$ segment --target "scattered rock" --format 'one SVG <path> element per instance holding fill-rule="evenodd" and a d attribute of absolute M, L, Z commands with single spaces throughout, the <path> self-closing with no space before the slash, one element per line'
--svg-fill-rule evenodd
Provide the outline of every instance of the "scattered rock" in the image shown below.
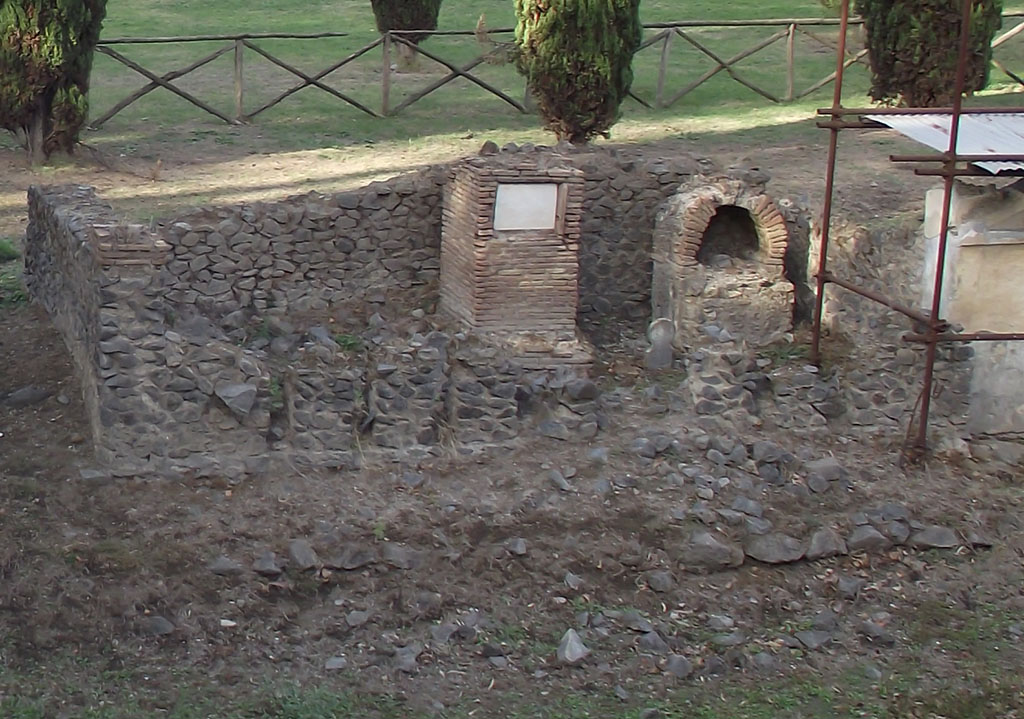
<path fill-rule="evenodd" d="M 423 645 L 416 643 L 412 643 L 403 647 L 400 647 L 395 650 L 394 659 L 395 666 L 400 672 L 411 674 L 415 672 L 417 667 L 417 660 L 419 656 L 423 651 Z"/>
<path fill-rule="evenodd" d="M 807 649 L 814 650 L 819 648 L 831 641 L 832 636 L 829 632 L 817 630 L 796 631 L 795 636 Z"/>
<path fill-rule="evenodd" d="M 376 552 L 372 549 L 357 545 L 347 545 L 342 549 L 341 553 L 325 561 L 324 565 L 331 569 L 341 569 L 349 571 L 355 570 L 376 562 L 378 558 Z"/>
<path fill-rule="evenodd" d="M 518 556 L 525 556 L 527 553 L 527 544 L 526 539 L 519 537 L 509 539 L 505 544 L 505 547 L 509 553 Z"/>
<path fill-rule="evenodd" d="M 713 614 L 708 617 L 707 625 L 710 629 L 718 631 L 730 630 L 734 628 L 735 624 L 734 620 L 730 616 Z"/>
<path fill-rule="evenodd" d="M 279 575 L 283 572 L 283 568 L 278 561 L 276 554 L 270 550 L 260 555 L 253 563 L 253 571 L 263 576 L 271 577 L 275 577 Z"/>
<path fill-rule="evenodd" d="M 335 656 L 328 659 L 325 664 L 325 669 L 329 671 L 336 671 L 345 669 L 348 665 L 348 661 L 346 657 L 338 655 L 340 656 Z"/>
<path fill-rule="evenodd" d="M 740 566 L 744 560 L 744 552 L 738 545 L 717 536 L 705 530 L 695 530 L 691 535 L 688 543 L 683 547 L 681 561 L 687 565 L 713 569 Z"/>
<path fill-rule="evenodd" d="M 705 659 L 702 674 L 709 676 L 718 676 L 726 673 L 728 669 L 727 663 L 720 657 L 716 655 L 713 655 Z"/>
<path fill-rule="evenodd" d="M 490 642 L 485 642 L 481 648 L 481 655 L 487 658 L 502 656 L 506 656 L 506 652 L 500 645 Z"/>
<path fill-rule="evenodd" d="M 599 395 L 600 391 L 597 386 L 592 380 L 581 378 L 569 381 L 565 386 L 565 391 L 569 398 L 575 401 L 588 401 L 596 399 Z"/>
<path fill-rule="evenodd" d="M 837 593 L 841 598 L 852 601 L 858 597 L 860 591 L 865 584 L 865 580 L 857 577 L 851 577 L 840 575 L 837 582 Z"/>
<path fill-rule="evenodd" d="M 382 544 L 381 555 L 381 559 L 390 566 L 400 569 L 406 570 L 415 568 L 422 562 L 422 553 L 393 542 L 386 542 Z"/>
<path fill-rule="evenodd" d="M 140 623 L 140 630 L 143 635 L 150 636 L 165 636 L 175 632 L 175 627 L 169 620 L 162 616 L 158 615 L 152 615 L 143 618 Z"/>
<path fill-rule="evenodd" d="M 906 542 L 910 534 L 910 530 L 907 524 L 901 521 L 887 521 L 879 528 L 895 545 L 901 545 Z"/>
<path fill-rule="evenodd" d="M 590 651 L 584 644 L 578 634 L 574 629 L 570 628 L 564 634 L 557 649 L 556 654 L 558 661 L 563 664 L 571 665 L 575 665 L 579 663 L 589 655 Z"/>
<path fill-rule="evenodd" d="M 570 440 L 570 432 L 566 425 L 557 421 L 548 419 L 541 422 L 538 426 L 538 430 L 541 435 L 547 437 L 564 441 Z"/>
<path fill-rule="evenodd" d="M 441 615 L 442 600 L 442 596 L 439 592 L 421 591 L 416 594 L 413 604 L 417 613 L 420 617 L 437 618 Z"/>
<path fill-rule="evenodd" d="M 633 442 L 632 450 L 639 456 L 648 459 L 652 459 L 656 457 L 658 453 L 654 442 L 648 438 L 639 438 Z"/>
<path fill-rule="evenodd" d="M 960 543 L 959 539 L 954 531 L 948 528 L 936 525 L 932 525 L 913 533 L 910 538 L 910 544 L 915 547 L 920 548 L 943 548 L 947 549 L 957 547 Z"/>
<path fill-rule="evenodd" d="M 401 484 L 411 489 L 415 489 L 424 485 L 427 481 L 427 477 L 425 474 L 418 472 L 405 472 L 401 475 L 400 480 Z"/>
<path fill-rule="evenodd" d="M 659 370 L 666 369 L 672 366 L 674 354 L 672 343 L 675 336 L 675 327 L 673 322 L 666 318 L 658 318 L 650 323 L 647 333 L 650 345 L 645 352 L 645 367 L 649 370 Z"/>
<path fill-rule="evenodd" d="M 641 635 L 638 641 L 639 648 L 644 651 L 656 654 L 666 654 L 670 652 L 670 647 L 662 636 L 656 631 L 651 631 Z"/>
<path fill-rule="evenodd" d="M 214 574 L 221 576 L 231 576 L 241 574 L 244 570 L 241 564 L 233 560 L 226 556 L 222 555 L 210 562 L 207 566 L 208 570 Z"/>
<path fill-rule="evenodd" d="M 881 518 L 885 521 L 896 521 L 907 522 L 910 518 L 909 512 L 905 506 L 895 503 L 885 503 L 880 509 Z"/>
<path fill-rule="evenodd" d="M 870 642 L 884 646 L 893 646 L 895 643 L 895 638 L 893 634 L 883 626 L 869 620 L 864 620 L 858 628 L 858 631 L 866 637 Z"/>
<path fill-rule="evenodd" d="M 247 416 L 253 408 L 256 398 L 258 389 L 255 385 L 246 383 L 220 384 L 214 389 L 215 393 L 231 411 L 240 416 Z"/>
<path fill-rule="evenodd" d="M 548 478 L 552 485 L 564 492 L 572 492 L 572 487 L 562 473 L 562 472 L 556 469 L 551 469 L 548 473 Z"/>
<path fill-rule="evenodd" d="M 808 476 L 806 484 L 811 491 L 815 493 L 823 493 L 827 491 L 831 488 L 831 483 L 821 475 L 816 473 Z"/>
<path fill-rule="evenodd" d="M 820 631 L 831 632 L 835 631 L 838 627 L 838 616 L 833 610 L 826 608 L 817 613 L 812 620 L 812 628 Z"/>
<path fill-rule="evenodd" d="M 647 619 L 634 610 L 628 610 L 622 614 L 622 624 L 634 632 L 647 633 L 654 631 L 654 625 Z"/>
<path fill-rule="evenodd" d="M 668 658 L 665 664 L 664 671 L 669 674 L 678 679 L 683 679 L 689 676 L 693 671 L 693 666 L 689 659 L 684 656 L 676 654 L 672 654 Z"/>
<path fill-rule="evenodd" d="M 812 534 L 806 554 L 808 560 L 815 560 L 840 555 L 845 555 L 848 551 L 846 543 L 840 535 L 835 530 L 828 528 L 820 528 Z"/>
<path fill-rule="evenodd" d="M 432 626 L 430 630 L 432 640 L 435 644 L 440 645 L 446 644 L 456 632 L 460 626 L 450 622 Z"/>
<path fill-rule="evenodd" d="M 806 463 L 804 468 L 808 476 L 813 475 L 818 475 L 827 481 L 834 481 L 839 479 L 845 474 L 845 470 L 835 457 L 826 457 L 820 459 L 811 461 Z"/>
<path fill-rule="evenodd" d="M 320 561 L 315 551 L 307 540 L 303 539 L 294 539 L 289 544 L 289 558 L 291 566 L 298 571 L 304 571 L 318 567 L 320 563 Z"/>
<path fill-rule="evenodd" d="M 766 652 L 758 652 L 750 657 L 751 666 L 758 671 L 767 673 L 777 670 L 777 663 L 774 656 Z"/>
<path fill-rule="evenodd" d="M 19 409 L 40 403 L 52 395 L 51 391 L 44 388 L 32 385 L 28 385 L 15 390 L 2 399 L 2 403 L 13 409 Z"/>
<path fill-rule="evenodd" d="M 992 539 L 983 533 L 977 530 L 969 530 L 966 536 L 966 540 L 972 547 L 981 548 L 989 548 L 995 545 Z"/>
<path fill-rule="evenodd" d="M 804 556 L 805 550 L 802 542 L 790 536 L 778 532 L 749 537 L 745 545 L 745 551 L 747 555 L 759 561 L 771 564 L 778 564 L 798 561 Z"/>
<path fill-rule="evenodd" d="M 353 628 L 359 627 L 367 623 L 371 616 L 369 612 L 361 610 L 352 610 L 346 615 L 345 620 L 348 625 Z"/>
<path fill-rule="evenodd" d="M 762 518 L 764 510 L 763 506 L 757 501 L 742 496 L 736 498 L 731 505 L 732 510 L 757 518 Z"/>
<path fill-rule="evenodd" d="M 740 646 L 746 643 L 747 637 L 743 632 L 737 631 L 729 633 L 716 635 L 711 638 L 711 643 L 718 648 L 727 648 Z"/>
<path fill-rule="evenodd" d="M 766 534 L 770 532 L 774 526 L 772 522 L 766 519 L 757 517 L 745 517 L 744 525 L 748 533 L 754 535 Z"/>
<path fill-rule="evenodd" d="M 887 549 L 891 546 L 891 541 L 872 526 L 867 524 L 857 526 L 846 540 L 847 546 L 850 552 L 863 551 L 881 551 Z"/>
<path fill-rule="evenodd" d="M 663 593 L 671 591 L 675 585 L 675 580 L 671 572 L 663 570 L 652 570 L 645 573 L 644 578 L 648 587 L 652 590 L 659 593 Z"/>
<path fill-rule="evenodd" d="M 870 663 L 864 665 L 862 669 L 864 677 L 870 681 L 874 682 L 881 681 L 884 675 L 882 671 L 875 665 Z"/>

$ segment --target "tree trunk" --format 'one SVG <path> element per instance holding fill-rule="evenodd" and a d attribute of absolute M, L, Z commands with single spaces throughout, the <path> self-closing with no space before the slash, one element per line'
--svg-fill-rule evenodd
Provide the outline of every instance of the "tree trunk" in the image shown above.
<path fill-rule="evenodd" d="M 29 126 L 26 130 L 26 147 L 31 165 L 35 166 L 42 165 L 47 158 L 44 146 L 46 133 L 46 123 L 47 115 L 44 103 L 41 99 L 31 117 Z"/>
<path fill-rule="evenodd" d="M 402 72 L 411 72 L 416 70 L 418 65 L 418 54 L 415 47 L 402 43 L 396 43 L 398 52 L 397 67 L 397 71 Z"/>

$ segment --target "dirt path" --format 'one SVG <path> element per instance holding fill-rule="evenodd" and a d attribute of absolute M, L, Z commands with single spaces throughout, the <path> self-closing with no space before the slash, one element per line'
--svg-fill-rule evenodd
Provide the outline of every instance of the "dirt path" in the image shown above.
<path fill-rule="evenodd" d="M 150 482 L 90 472 L 84 413 L 59 339 L 36 307 L 0 311 L 0 395 L 24 386 L 40 386 L 47 396 L 22 406 L 0 405 L 0 713 L 42 706 L 42 716 L 79 716 L 105 706 L 109 717 L 162 715 L 281 716 L 326 715 L 328 695 L 340 716 L 939 716 L 1012 716 L 1021 709 L 1022 579 L 1019 482 L 1008 464 L 968 460 L 901 469 L 896 436 L 872 442 L 748 427 L 743 438 L 705 433 L 680 405 L 680 376 L 646 377 L 633 355 L 620 357 L 623 371 L 603 377 L 611 429 L 591 443 L 572 445 L 528 433 L 518 445 L 469 457 L 452 454 L 411 466 L 380 466 L 356 475 L 314 475 L 283 466 L 259 481 L 237 484 L 228 477 L 197 483 Z M 212 151 L 198 162 L 164 153 L 159 170 L 143 161 L 76 165 L 31 174 L 12 151 L 0 151 L 0 234 L 17 235 L 25 221 L 18 198 L 30 182 L 88 182 L 134 218 L 166 213 L 198 199 L 221 202 L 340 187 L 476 148 L 479 139 L 425 154 L 399 150 L 324 157 L 319 152 L 218 158 Z M 817 561 L 778 566 L 749 559 L 741 569 L 699 570 L 694 559 L 693 531 L 739 542 L 739 523 L 763 519 L 791 533 L 860 526 L 856 515 L 898 505 L 907 513 L 907 532 L 931 525 L 957 528 L 955 548 L 927 551 L 902 544 Z M 895 140 L 879 132 L 852 140 L 837 203 L 842 221 L 883 227 L 919 213 L 924 182 L 892 169 L 884 158 Z M 747 150 L 680 139 L 648 147 L 650 154 L 689 152 L 714 156 L 724 165 L 753 159 L 773 176 L 776 192 L 821 197 L 824 138 Z M 737 468 L 716 468 L 706 457 L 728 446 L 769 440 L 797 464 L 833 456 L 843 469 L 827 493 L 810 492 L 803 469 L 778 487 Z M 577 667 L 560 661 L 557 649 L 572 628 L 590 651 Z M 676 440 L 652 458 L 637 449 L 639 440 L 658 435 Z M 804 371 L 797 355 L 779 360 L 782 373 Z"/>

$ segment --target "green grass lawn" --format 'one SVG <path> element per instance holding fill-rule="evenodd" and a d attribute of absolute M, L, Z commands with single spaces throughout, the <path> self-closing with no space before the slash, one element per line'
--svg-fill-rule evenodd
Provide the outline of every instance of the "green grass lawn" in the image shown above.
<path fill-rule="evenodd" d="M 308 73 L 316 72 L 377 38 L 368 0 L 324 2 L 221 0 L 216 2 L 149 0 L 110 0 L 103 38 L 270 32 L 308 33 L 329 30 L 349 33 L 348 37 L 311 40 L 262 40 L 259 46 Z M 384 120 L 373 118 L 317 89 L 306 88 L 253 120 L 287 147 L 310 147 L 375 140 L 404 139 L 441 133 L 503 128 L 513 131 L 536 126 L 535 117 L 523 115 L 493 95 L 460 78 L 394 117 Z M 722 73 L 668 108 L 650 111 L 632 99 L 623 107 L 624 117 L 641 122 L 666 117 L 719 115 L 726 123 L 772 104 Z M 706 0 L 681 4 L 672 0 L 648 0 L 641 5 L 644 22 L 785 17 L 820 18 L 830 15 L 816 0 L 723 3 Z M 223 123 L 163 89 L 148 95 L 109 122 L 105 129 L 130 139 L 133 134 L 179 133 L 184 125 L 223 129 Z M 376 49 L 324 79 L 333 86 L 377 111 L 381 107 L 382 52 Z M 230 53 L 175 83 L 228 115 L 234 115 L 233 57 Z M 115 49 L 159 74 L 184 66 L 225 44 L 215 41 L 158 45 L 117 45 Z M 439 25 L 442 30 L 473 30 L 482 15 L 491 29 L 514 25 L 512 0 L 468 0 L 444 4 Z M 295 83 L 298 79 L 247 49 L 245 56 L 245 112 L 251 112 Z M 92 94 L 94 119 L 146 80 L 102 54 L 96 58 Z M 786 92 L 785 43 L 780 41 L 736 65 L 736 71 L 780 97 Z M 673 38 L 664 86 L 666 96 L 674 94 L 716 64 L 680 37 Z M 698 28 L 687 31 L 725 59 L 775 32 L 780 28 Z M 800 34 L 796 43 L 798 92 L 829 73 L 835 65 L 833 51 Z M 390 106 L 395 107 L 404 97 L 448 73 L 442 66 L 423 58 L 416 73 L 393 73 Z M 635 62 L 634 93 L 650 102 L 655 98 L 662 47 L 660 43 L 640 51 Z M 481 48 L 474 36 L 430 38 L 423 47 L 461 66 L 480 54 Z M 523 82 L 510 65 L 483 64 L 473 72 L 518 100 L 523 99 Z M 860 67 L 852 72 L 852 91 L 863 93 L 867 77 Z M 828 97 L 827 87 L 804 104 L 808 111 Z M 834 28 L 819 28 L 821 36 L 835 36 Z M 509 34 L 494 34 L 495 41 L 511 41 Z"/>
<path fill-rule="evenodd" d="M 378 38 L 368 0 L 216 0 L 110 0 L 103 38 L 270 32 L 306 33 L 333 31 L 349 33 L 345 38 L 259 40 L 260 47 L 309 74 L 315 73 Z M 374 118 L 316 88 L 305 88 L 253 119 L 271 146 L 284 150 L 346 146 L 373 141 L 417 141 L 426 137 L 500 130 L 512 135 L 538 127 L 535 116 L 523 115 L 497 97 L 460 78 L 390 118 Z M 806 118 L 831 100 L 831 84 L 794 103 L 774 104 L 722 73 L 666 108 L 652 110 L 629 98 L 623 107 L 624 128 L 686 118 L 697 132 L 714 132 L 791 122 L 795 116 Z M 142 139 L 175 142 L 199 142 L 215 134 L 217 142 L 234 143 L 227 125 L 161 88 L 127 108 L 86 141 L 112 144 L 128 154 Z M 643 22 L 720 21 L 758 18 L 825 18 L 835 15 L 816 0 L 712 1 L 645 0 L 641 7 Z M 378 47 L 323 79 L 328 84 L 378 112 L 381 107 L 382 51 Z M 235 116 L 232 52 L 174 83 L 227 115 Z M 299 79 L 250 50 L 244 51 L 244 112 L 250 113 L 295 84 Z M 223 41 L 118 46 L 114 48 L 158 74 L 180 68 L 227 44 Z M 514 25 L 512 0 L 450 0 L 442 6 L 441 30 L 473 30 L 482 15 L 490 29 Z M 96 56 L 91 98 L 94 120 L 146 80 L 107 56 Z M 784 38 L 734 65 L 737 73 L 781 99 L 787 94 L 786 45 Z M 671 97 L 715 65 L 714 61 L 678 35 L 669 47 L 663 97 Z M 796 33 L 793 87 L 798 94 L 835 70 L 834 50 L 802 33 Z M 690 28 L 685 31 L 722 58 L 729 58 L 778 31 L 779 27 L 741 28 Z M 449 72 L 425 57 L 414 72 L 391 73 L 390 107 Z M 633 92 L 654 104 L 663 45 L 660 41 L 636 54 Z M 431 38 L 422 46 L 459 66 L 482 53 L 473 35 Z M 510 65 L 484 63 L 472 72 L 517 100 L 523 100 L 523 81 Z M 846 93 L 849 104 L 864 104 L 868 79 L 865 65 L 858 63 L 847 71 Z M 998 56 L 1010 66 L 1024 69 L 1024 35 L 1001 48 Z M 807 30 L 826 41 L 836 38 L 836 28 L 807 26 Z M 1013 83 L 993 73 L 995 90 L 1009 89 Z M 508 43 L 511 35 L 495 33 L 492 39 Z"/>

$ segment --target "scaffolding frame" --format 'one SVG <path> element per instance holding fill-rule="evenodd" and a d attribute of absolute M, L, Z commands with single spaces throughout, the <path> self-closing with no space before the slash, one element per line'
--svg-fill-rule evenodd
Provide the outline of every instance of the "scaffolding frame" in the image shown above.
<path fill-rule="evenodd" d="M 903 450 L 905 459 L 920 460 L 927 455 L 927 436 L 938 344 L 942 342 L 1008 341 L 1024 340 L 1024 333 L 956 332 L 940 315 L 954 182 L 957 176 L 991 176 L 988 172 L 971 166 L 972 161 L 1024 161 L 1024 155 L 1014 154 L 973 155 L 957 153 L 961 119 L 964 114 L 1003 114 L 1024 112 L 1024 108 L 963 107 L 967 62 L 970 50 L 970 17 L 974 0 L 962 0 L 960 33 L 952 106 L 943 108 L 844 108 L 841 101 L 844 81 L 844 64 L 850 16 L 850 0 L 841 1 L 836 71 L 832 107 L 817 110 L 817 114 L 830 119 L 817 122 L 818 127 L 830 130 L 823 207 L 810 358 L 811 362 L 820 366 L 821 354 L 822 316 L 826 285 L 833 284 L 901 313 L 923 328 L 902 335 L 905 341 L 924 344 L 926 348 L 924 375 L 915 437 L 910 441 L 913 417 Z M 839 135 L 842 130 L 886 127 L 863 116 L 888 114 L 942 114 L 950 117 L 948 149 L 943 153 L 912 155 L 892 155 L 888 158 L 895 163 L 915 163 L 914 174 L 943 177 L 943 198 L 931 306 L 928 313 L 906 306 L 880 293 L 834 275 L 827 266 Z M 1005 174 L 1020 175 L 1024 172 L 1013 170 Z"/>

